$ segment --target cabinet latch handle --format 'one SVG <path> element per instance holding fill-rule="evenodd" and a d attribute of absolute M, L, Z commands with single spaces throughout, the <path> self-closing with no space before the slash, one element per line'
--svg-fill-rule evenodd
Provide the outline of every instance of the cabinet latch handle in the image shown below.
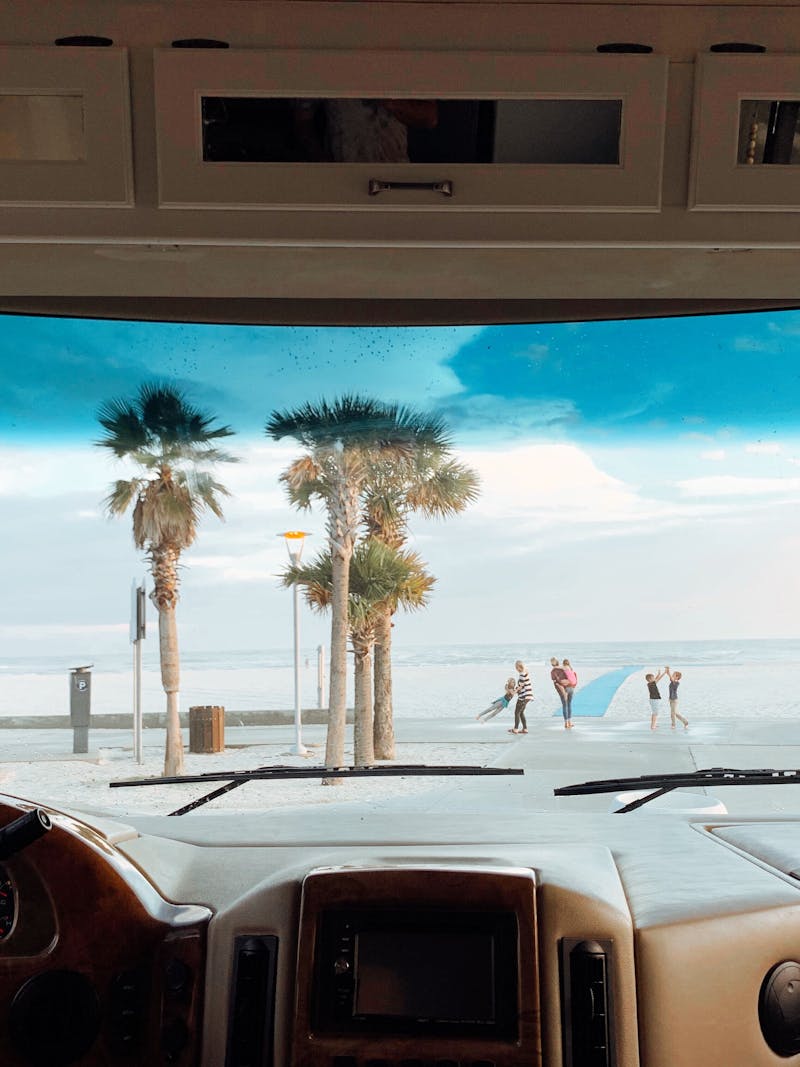
<path fill-rule="evenodd" d="M 453 182 L 449 180 L 425 182 L 409 181 L 385 181 L 373 178 L 368 180 L 368 192 L 371 197 L 385 191 L 400 190 L 425 190 L 440 193 L 444 196 L 449 197 L 453 196 Z"/>

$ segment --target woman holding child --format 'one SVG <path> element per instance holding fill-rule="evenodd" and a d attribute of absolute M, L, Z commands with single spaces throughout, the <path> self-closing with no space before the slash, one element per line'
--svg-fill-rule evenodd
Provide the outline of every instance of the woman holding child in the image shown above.
<path fill-rule="evenodd" d="M 565 658 L 562 661 L 562 668 L 565 672 L 566 680 L 564 684 L 566 707 L 565 715 L 566 721 L 566 728 L 573 728 L 572 717 L 572 700 L 578 680 L 576 672 L 573 670 L 569 660 Z"/>
<path fill-rule="evenodd" d="M 550 676 L 561 702 L 565 729 L 573 729 L 572 718 L 572 699 L 577 683 L 577 674 L 573 671 L 569 660 L 565 658 L 560 666 L 557 658 L 553 657 L 550 661 L 552 667 Z"/>

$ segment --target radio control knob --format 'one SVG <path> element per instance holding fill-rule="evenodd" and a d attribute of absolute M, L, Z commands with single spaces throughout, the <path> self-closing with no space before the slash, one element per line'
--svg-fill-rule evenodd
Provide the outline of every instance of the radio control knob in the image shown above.
<path fill-rule="evenodd" d="M 348 973 L 350 971 L 351 967 L 350 961 L 344 957 L 340 957 L 335 960 L 333 967 L 335 975 L 340 975 Z"/>

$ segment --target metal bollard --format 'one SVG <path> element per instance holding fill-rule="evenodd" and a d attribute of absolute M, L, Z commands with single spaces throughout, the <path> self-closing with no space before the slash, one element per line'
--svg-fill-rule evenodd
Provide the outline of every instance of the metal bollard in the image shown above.
<path fill-rule="evenodd" d="M 91 706 L 91 668 L 93 664 L 72 668 L 70 682 L 70 718 L 73 731 L 73 753 L 85 753 L 89 752 L 88 743 L 88 734 L 90 722 Z"/>

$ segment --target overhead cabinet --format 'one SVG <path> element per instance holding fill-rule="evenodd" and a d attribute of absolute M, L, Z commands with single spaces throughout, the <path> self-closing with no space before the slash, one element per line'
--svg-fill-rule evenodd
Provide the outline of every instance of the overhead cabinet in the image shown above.
<path fill-rule="evenodd" d="M 128 60 L 126 48 L 4 47 L 0 49 L 0 205 L 129 207 L 133 202 L 133 193 Z"/>
<path fill-rule="evenodd" d="M 800 211 L 800 55 L 699 55 L 696 66 L 690 206 L 696 210 L 755 211 Z"/>
<path fill-rule="evenodd" d="M 656 211 L 660 208 L 667 60 L 655 55 L 567 55 L 478 52 L 161 50 L 154 53 L 160 207 L 410 210 Z"/>

